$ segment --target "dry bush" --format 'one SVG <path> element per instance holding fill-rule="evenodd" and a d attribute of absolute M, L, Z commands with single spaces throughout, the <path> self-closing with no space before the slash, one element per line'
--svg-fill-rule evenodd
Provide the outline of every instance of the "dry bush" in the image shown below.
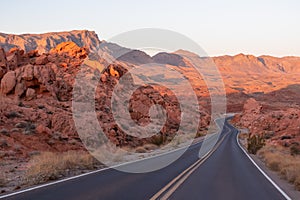
<path fill-rule="evenodd" d="M 135 151 L 137 153 L 145 153 L 148 151 L 142 146 L 140 146 L 136 148 Z"/>
<path fill-rule="evenodd" d="M 240 140 L 246 140 L 249 136 L 249 134 L 247 133 L 240 133 L 238 136 Z"/>
<path fill-rule="evenodd" d="M 195 137 L 195 138 L 202 137 L 206 135 L 205 132 L 197 132 L 196 136 Z"/>
<path fill-rule="evenodd" d="M 136 153 L 146 153 L 150 151 L 154 150 L 158 148 L 158 146 L 154 144 L 144 144 L 143 146 L 139 146 L 134 149 Z"/>
<path fill-rule="evenodd" d="M 266 164 L 271 170 L 279 172 L 282 177 L 294 185 L 297 190 L 300 190 L 300 156 L 294 156 L 290 155 L 289 151 L 281 147 L 268 145 L 264 147 L 258 152 L 258 153 L 260 157 L 264 160 Z"/>
<path fill-rule="evenodd" d="M 166 137 L 162 134 L 158 134 L 160 135 L 155 135 L 151 137 L 151 143 L 156 145 L 159 146 L 165 143 L 166 139 Z"/>
<path fill-rule="evenodd" d="M 95 159 L 91 155 L 86 152 L 80 151 L 69 151 L 64 153 L 42 152 L 41 154 L 33 156 L 33 157 L 29 163 L 29 167 L 25 175 L 25 183 L 35 184 L 42 183 L 50 180 L 54 180 L 66 175 L 72 170 L 81 169 L 93 169 L 97 163 Z"/>
<path fill-rule="evenodd" d="M 300 155 L 300 145 L 298 144 L 294 144 L 290 147 L 290 151 L 291 155 Z"/>
<path fill-rule="evenodd" d="M 264 136 L 258 135 L 252 135 L 252 137 L 249 133 L 249 136 L 247 140 L 247 148 L 248 152 L 252 154 L 256 154 L 258 150 L 262 148 L 265 144 Z"/>
<path fill-rule="evenodd" d="M 145 144 L 143 147 L 148 151 L 154 150 L 158 148 L 158 146 L 154 144 Z"/>
<path fill-rule="evenodd" d="M 7 181 L 5 177 L 4 172 L 1 172 L 0 175 L 0 187 L 4 187 L 6 185 Z"/>

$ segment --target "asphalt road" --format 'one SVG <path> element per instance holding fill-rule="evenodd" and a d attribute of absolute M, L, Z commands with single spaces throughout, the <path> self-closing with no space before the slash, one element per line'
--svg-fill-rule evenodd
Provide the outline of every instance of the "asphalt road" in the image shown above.
<path fill-rule="evenodd" d="M 114 169 L 108 169 L 84 176 L 66 181 L 24 192 L 6 198 L 4 199 L 41 200 L 95 200 L 111 200 L 123 200 L 127 199 L 131 200 L 156 199 L 185 199 L 226 200 L 277 200 L 286 199 L 262 174 L 253 164 L 239 147 L 236 140 L 237 130 L 226 122 L 219 141 L 212 152 L 202 160 L 198 159 L 199 149 L 202 143 L 192 145 L 188 149 L 180 158 L 170 165 L 162 169 L 153 172 L 136 174 L 121 172 Z M 163 162 L 165 156 L 171 156 L 167 154 L 165 155 L 152 158 L 154 162 Z M 135 167 L 144 164 L 148 160 L 137 163 L 132 163 L 130 167 Z M 173 152 L 172 154 L 181 153 L 179 152 Z"/>

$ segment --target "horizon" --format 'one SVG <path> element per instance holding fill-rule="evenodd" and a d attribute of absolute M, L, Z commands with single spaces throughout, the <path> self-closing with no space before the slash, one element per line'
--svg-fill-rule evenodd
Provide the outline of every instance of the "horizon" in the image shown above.
<path fill-rule="evenodd" d="M 300 15 L 298 11 L 300 7 L 300 2 L 294 0 L 290 0 L 282 2 L 266 1 L 262 2 L 257 0 L 249 2 L 241 2 L 236 0 L 232 0 L 225 2 L 216 0 L 207 2 L 186 1 L 184 4 L 180 1 L 168 1 L 160 2 L 156 1 L 146 2 L 141 2 L 134 0 L 122 2 L 116 0 L 104 3 L 87 0 L 83 6 L 79 0 L 71 1 L 59 1 L 55 0 L 47 3 L 37 1 L 23 2 L 7 1 L 3 3 L 4 10 L 0 15 L 4 20 L 0 21 L 1 28 L 0 32 L 17 34 L 26 33 L 34 33 L 55 32 L 68 30 L 81 29 L 95 30 L 101 40 L 110 38 L 123 32 L 143 28 L 162 28 L 174 31 L 187 36 L 199 44 L 210 56 L 233 55 L 241 53 L 258 56 L 263 55 L 269 55 L 277 57 L 294 56 L 300 57 L 300 27 L 298 26 Z"/>

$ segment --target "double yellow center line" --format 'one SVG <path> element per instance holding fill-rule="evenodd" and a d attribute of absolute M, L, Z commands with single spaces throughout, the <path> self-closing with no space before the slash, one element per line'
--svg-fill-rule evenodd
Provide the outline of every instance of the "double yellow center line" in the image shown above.
<path fill-rule="evenodd" d="M 171 181 L 164 187 L 153 196 L 149 199 L 152 200 L 156 200 L 158 199 L 163 200 L 167 200 L 176 190 L 194 171 L 212 155 L 221 144 L 225 138 L 228 134 L 229 133 L 226 133 L 219 142 L 215 145 L 213 149 L 200 159 L 198 160 L 189 167 L 186 169 Z"/>

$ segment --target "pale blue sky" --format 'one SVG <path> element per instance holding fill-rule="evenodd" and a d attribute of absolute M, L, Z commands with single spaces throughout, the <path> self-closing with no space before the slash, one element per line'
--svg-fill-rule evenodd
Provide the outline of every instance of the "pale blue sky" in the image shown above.
<path fill-rule="evenodd" d="M 241 53 L 259 55 L 265 54 L 277 56 L 294 55 L 300 56 L 300 1 L 296 0 L 253 0 L 249 1 L 235 0 L 209 0 L 205 1 L 179 0 L 151 0 L 145 1 L 139 0 L 119 0 L 97 1 L 85 0 L 81 1 L 77 0 L 68 1 L 58 0 L 47 1 L 37 0 L 9 0 L 1 2 L 0 23 L 0 32 L 11 33 L 39 33 L 53 31 L 57 31 L 79 29 L 87 29 L 96 31 L 100 39 L 108 39 L 113 36 L 123 32 L 140 28 L 163 28 L 179 32 L 187 36 L 195 41 L 210 55 L 236 54 Z"/>

